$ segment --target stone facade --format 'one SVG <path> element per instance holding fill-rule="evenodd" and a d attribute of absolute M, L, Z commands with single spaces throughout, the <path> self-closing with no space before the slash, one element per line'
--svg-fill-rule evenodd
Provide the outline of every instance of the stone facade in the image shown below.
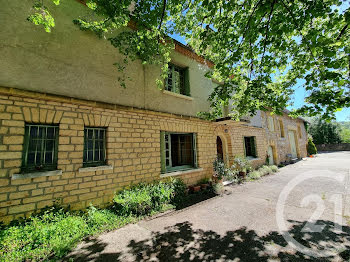
<path fill-rule="evenodd" d="M 160 131 L 197 133 L 197 147 L 198 169 L 175 173 L 188 184 L 196 183 L 200 178 L 212 176 L 212 163 L 216 156 L 216 140 L 218 135 L 222 140 L 224 145 L 224 153 L 231 163 L 235 155 L 244 155 L 244 136 L 256 136 L 257 159 L 250 160 L 255 167 L 264 164 L 266 159 L 266 149 L 269 144 L 274 144 L 278 150 L 277 162 L 282 160 L 288 149 L 288 140 L 279 138 L 278 132 L 269 132 L 264 123 L 262 128 L 249 126 L 245 123 L 230 120 L 223 122 L 210 122 L 195 118 L 128 107 L 20 90 L 11 88 L 0 88 L 0 219 L 6 222 L 29 214 L 46 206 L 52 205 L 54 200 L 64 205 L 69 205 L 74 209 L 86 208 L 90 203 L 97 205 L 103 205 L 111 201 L 114 192 L 132 184 L 160 179 L 173 174 L 161 175 L 160 142 Z M 25 123 L 55 124 L 59 125 L 58 156 L 58 171 L 28 175 L 20 173 L 25 127 Z M 84 127 L 107 127 L 107 166 L 95 168 L 83 168 Z M 285 128 L 296 130 L 298 125 L 303 123 L 284 116 Z M 303 128 L 302 138 L 298 139 L 300 157 L 306 156 L 305 146 L 306 134 Z M 262 113 L 263 119 L 266 114 Z"/>

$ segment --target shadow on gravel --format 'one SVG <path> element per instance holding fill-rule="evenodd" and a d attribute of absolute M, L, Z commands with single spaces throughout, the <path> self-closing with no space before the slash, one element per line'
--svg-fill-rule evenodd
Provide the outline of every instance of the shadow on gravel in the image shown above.
<path fill-rule="evenodd" d="M 177 224 L 173 226 L 166 228 L 165 232 L 154 232 L 151 238 L 139 242 L 131 241 L 128 246 L 129 252 L 132 257 L 132 261 L 137 261 L 141 262 L 150 261 L 213 261 L 217 260 L 226 261 L 325 261 L 333 261 L 335 258 L 338 261 L 349 261 L 350 257 L 350 228 L 342 226 L 342 232 L 336 232 L 335 224 L 330 221 L 318 220 L 317 225 L 324 225 L 323 231 L 319 233 L 302 232 L 307 222 L 290 221 L 293 225 L 289 232 L 297 241 L 306 247 L 316 250 L 328 250 L 333 249 L 337 251 L 338 257 L 317 258 L 309 257 L 287 246 L 287 243 L 279 232 L 272 232 L 263 236 L 259 236 L 254 230 L 248 230 L 244 227 L 234 231 L 229 231 L 224 235 L 220 235 L 212 231 L 206 231 L 193 228 L 191 224 L 187 222 Z M 68 258 L 77 261 L 131 261 L 124 257 L 121 253 L 100 253 L 106 244 L 98 242 L 93 242 L 86 248 L 89 250 L 82 250 L 81 254 L 75 255 Z"/>

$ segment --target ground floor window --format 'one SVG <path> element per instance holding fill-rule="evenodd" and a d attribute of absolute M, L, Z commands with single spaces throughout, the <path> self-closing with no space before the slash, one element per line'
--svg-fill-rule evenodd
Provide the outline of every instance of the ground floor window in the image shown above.
<path fill-rule="evenodd" d="M 106 163 L 106 128 L 84 127 L 84 141 L 83 164 L 84 167 L 89 167 L 105 165 Z"/>
<path fill-rule="evenodd" d="M 161 148 L 162 170 L 163 173 L 168 172 L 180 170 L 184 170 L 193 168 L 197 167 L 196 141 L 196 134 L 192 133 L 179 133 L 161 132 Z"/>
<path fill-rule="evenodd" d="M 53 170 L 57 169 L 57 157 L 58 135 L 58 126 L 50 125 L 26 124 L 25 128 L 24 147 L 21 172 L 44 171 Z"/>
<path fill-rule="evenodd" d="M 245 155 L 247 157 L 255 158 L 257 157 L 256 148 L 255 137 L 253 136 L 249 136 L 251 137 L 244 137 Z"/>

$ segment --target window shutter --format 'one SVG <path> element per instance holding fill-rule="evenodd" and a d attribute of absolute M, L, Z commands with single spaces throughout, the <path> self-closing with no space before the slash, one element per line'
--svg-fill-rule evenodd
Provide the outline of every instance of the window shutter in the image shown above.
<path fill-rule="evenodd" d="M 160 133 L 160 146 L 161 162 L 161 173 L 165 173 L 166 169 L 165 152 L 165 133 L 166 132 L 162 131 Z"/>
<path fill-rule="evenodd" d="M 198 167 L 197 156 L 197 142 L 196 133 L 193 133 L 193 149 L 194 167 Z"/>
<path fill-rule="evenodd" d="M 251 142 L 252 146 L 252 152 L 254 157 L 257 157 L 256 142 L 256 137 L 252 137 L 252 144 Z"/>
<path fill-rule="evenodd" d="M 245 157 L 247 157 L 246 142 L 246 137 L 243 137 L 243 141 L 244 153 Z"/>
<path fill-rule="evenodd" d="M 189 72 L 189 68 L 187 67 L 184 71 L 184 81 L 185 91 L 185 95 L 190 96 L 190 85 Z"/>

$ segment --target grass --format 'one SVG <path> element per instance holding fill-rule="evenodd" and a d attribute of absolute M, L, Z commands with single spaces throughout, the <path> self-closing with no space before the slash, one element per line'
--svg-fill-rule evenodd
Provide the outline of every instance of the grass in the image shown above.
<path fill-rule="evenodd" d="M 170 209 L 174 209 L 176 205 L 183 204 L 187 199 L 185 196 L 186 185 L 180 180 L 172 180 L 165 182 L 156 182 L 148 184 L 140 184 L 128 189 L 119 192 L 115 195 L 113 204 L 109 208 L 103 209 L 99 209 L 91 206 L 84 211 L 69 211 L 57 205 L 46 209 L 35 215 L 25 220 L 14 221 L 8 226 L 0 226 L 0 262 L 27 261 L 39 261 L 56 260 L 63 257 L 82 240 L 87 236 L 94 235 L 107 231 L 117 229 L 127 224 L 136 222 L 147 216 L 156 214 Z"/>

